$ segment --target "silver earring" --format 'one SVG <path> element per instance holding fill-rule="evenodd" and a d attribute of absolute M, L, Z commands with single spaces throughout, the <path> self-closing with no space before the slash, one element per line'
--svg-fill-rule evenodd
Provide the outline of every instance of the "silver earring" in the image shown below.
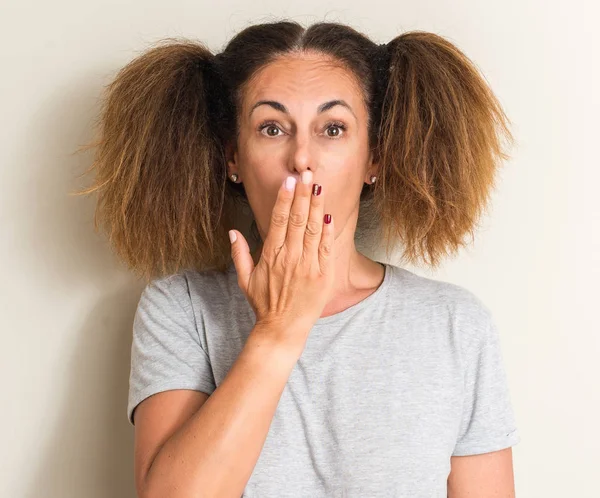
<path fill-rule="evenodd" d="M 375 183 L 375 182 L 377 178 L 375 175 L 371 176 L 370 179 L 371 183 Z"/>
<path fill-rule="evenodd" d="M 230 177 L 234 183 L 237 182 L 238 178 L 238 175 L 234 173 L 230 176 Z"/>

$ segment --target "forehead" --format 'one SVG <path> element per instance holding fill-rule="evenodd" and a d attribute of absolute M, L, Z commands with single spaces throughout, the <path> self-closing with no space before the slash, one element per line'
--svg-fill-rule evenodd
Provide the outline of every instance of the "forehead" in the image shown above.
<path fill-rule="evenodd" d="M 341 99 L 349 103 L 356 113 L 364 112 L 362 90 L 357 79 L 352 72 L 330 58 L 319 54 L 284 55 L 261 68 L 245 85 L 243 95 L 243 108 L 247 111 L 252 104 L 258 100 L 269 99 L 279 101 L 291 110 L 299 110 L 303 106 L 311 106 L 316 112 L 317 106 L 328 100 Z"/>

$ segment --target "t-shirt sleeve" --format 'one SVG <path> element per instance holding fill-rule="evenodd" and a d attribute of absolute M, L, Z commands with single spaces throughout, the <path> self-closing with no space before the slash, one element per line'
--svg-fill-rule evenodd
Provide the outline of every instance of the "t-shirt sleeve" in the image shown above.
<path fill-rule="evenodd" d="M 193 311 L 186 277 L 183 273 L 157 279 L 148 284 L 142 292 L 134 317 L 127 413 L 130 424 L 134 424 L 133 413 L 138 404 L 151 395 L 173 389 L 191 389 L 211 394 L 216 388 L 209 357 L 201 341 Z"/>
<path fill-rule="evenodd" d="M 508 448 L 521 441 L 514 417 L 498 331 L 492 316 L 486 308 L 486 324 L 481 328 L 482 332 L 476 335 L 467 354 L 464 369 L 465 392 L 462 416 L 457 440 L 452 456 L 460 456 L 480 454 Z"/>

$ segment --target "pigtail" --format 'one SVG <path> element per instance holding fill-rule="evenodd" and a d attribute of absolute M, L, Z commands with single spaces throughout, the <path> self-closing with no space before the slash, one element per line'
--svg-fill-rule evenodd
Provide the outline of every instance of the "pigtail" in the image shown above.
<path fill-rule="evenodd" d="M 454 253 L 465 244 L 464 235 L 472 236 L 480 215 L 485 208 L 494 183 L 495 173 L 500 160 L 509 159 L 500 146 L 503 136 L 512 144 L 513 138 L 508 128 L 508 121 L 498 101 L 473 63 L 450 42 L 433 33 L 414 31 L 400 36 L 388 44 L 389 62 L 389 78 L 383 102 L 379 144 L 381 169 L 375 196 L 388 245 L 399 237 L 403 243 L 405 258 L 414 264 L 420 256 L 432 267 L 436 267 L 444 255 Z"/>
<path fill-rule="evenodd" d="M 98 193 L 98 199 L 94 221 L 96 230 L 102 225 L 115 251 L 135 273 L 151 278 L 198 266 L 203 261 L 217 262 L 216 266 L 223 269 L 229 258 L 229 244 L 225 228 L 232 224 L 221 220 L 230 216 L 224 202 L 226 175 L 222 135 L 226 106 L 223 85 L 219 80 L 216 58 L 203 46 L 193 42 L 160 44 L 148 50 L 121 69 L 106 90 L 99 122 L 99 139 L 85 148 L 95 147 L 96 153 L 93 164 L 86 173 L 95 171 L 96 175 L 92 186 L 77 193 L 82 194 Z"/>

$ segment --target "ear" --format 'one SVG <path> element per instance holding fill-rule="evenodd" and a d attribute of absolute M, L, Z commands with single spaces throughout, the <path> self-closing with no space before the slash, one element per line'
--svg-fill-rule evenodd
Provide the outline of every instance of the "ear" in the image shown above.
<path fill-rule="evenodd" d="M 371 152 L 369 158 L 368 165 L 366 171 L 366 177 L 365 181 L 370 184 L 370 179 L 372 175 L 379 176 L 379 161 L 376 161 L 373 152 Z"/>
<path fill-rule="evenodd" d="M 235 142 L 230 141 L 225 144 L 225 154 L 227 163 L 228 175 L 235 173 L 239 174 L 238 167 L 238 162 L 237 151 L 235 146 Z"/>

